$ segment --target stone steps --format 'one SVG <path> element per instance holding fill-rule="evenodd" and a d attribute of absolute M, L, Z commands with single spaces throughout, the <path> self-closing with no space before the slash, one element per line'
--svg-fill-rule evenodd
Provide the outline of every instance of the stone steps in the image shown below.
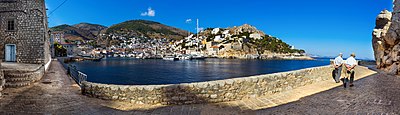
<path fill-rule="evenodd" d="M 26 78 L 31 76 L 35 74 L 36 73 L 8 73 L 3 76 L 7 79 L 14 78 Z"/>
<path fill-rule="evenodd" d="M 33 79 L 30 77 L 24 77 L 20 78 L 8 78 L 7 77 L 6 82 L 13 82 L 11 83 L 19 82 L 30 81 Z"/>
<path fill-rule="evenodd" d="M 10 88 L 15 88 L 28 86 L 33 82 L 32 78 L 33 80 L 34 73 L 7 73 L 9 74 L 5 74 L 6 84 L 5 82 L 5 87 Z"/>
<path fill-rule="evenodd" d="M 4 74 L 4 78 L 6 79 L 5 87 L 8 88 L 8 87 L 13 88 L 28 86 L 32 83 L 38 81 L 41 77 L 41 71 L 39 70 L 35 72 L 21 72 L 13 71 L 15 72 L 9 71 L 9 72 Z"/>
<path fill-rule="evenodd" d="M 5 87 L 10 88 L 15 88 L 29 86 L 31 83 L 31 81 L 25 81 L 21 82 L 17 82 L 13 83 L 11 82 L 7 82 L 5 85 Z"/>
<path fill-rule="evenodd" d="M 4 68 L 6 67 L 2 68 L 4 74 L 9 73 L 31 73 L 39 71 L 41 68 L 41 66 L 37 66 L 39 67 L 31 68 L 33 67 L 27 68 L 22 68 L 18 69 L 12 68 Z"/>

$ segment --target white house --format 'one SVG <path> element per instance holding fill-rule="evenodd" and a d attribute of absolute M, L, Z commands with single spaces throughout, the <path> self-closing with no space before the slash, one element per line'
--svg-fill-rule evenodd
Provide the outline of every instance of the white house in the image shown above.
<path fill-rule="evenodd" d="M 216 33 L 217 35 L 220 30 L 220 28 L 214 28 L 211 33 L 212 34 L 214 34 L 215 35 Z"/>
<path fill-rule="evenodd" d="M 262 39 L 262 36 L 261 35 L 257 33 L 253 33 L 252 35 L 251 33 L 249 37 L 255 39 Z"/>
<path fill-rule="evenodd" d="M 221 35 L 216 35 L 218 36 L 215 36 L 214 41 L 217 42 L 221 42 L 225 39 L 220 36 Z"/>

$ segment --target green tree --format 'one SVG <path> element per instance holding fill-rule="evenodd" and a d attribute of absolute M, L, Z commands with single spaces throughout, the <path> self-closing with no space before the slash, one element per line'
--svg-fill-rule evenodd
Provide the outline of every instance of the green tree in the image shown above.
<path fill-rule="evenodd" d="M 63 57 L 67 56 L 67 51 L 62 45 L 58 43 L 54 43 L 55 53 L 56 56 L 59 57 Z"/>

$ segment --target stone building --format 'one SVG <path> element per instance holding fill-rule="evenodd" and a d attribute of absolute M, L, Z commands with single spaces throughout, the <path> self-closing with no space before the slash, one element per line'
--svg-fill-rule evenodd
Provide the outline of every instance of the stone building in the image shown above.
<path fill-rule="evenodd" d="M 45 4 L 45 0 L 0 0 L 0 61 L 1 65 L 0 72 L 0 89 L 10 87 L 20 87 L 27 86 L 39 80 L 43 77 L 45 70 L 49 67 L 51 58 L 50 56 L 49 41 L 49 32 Z"/>
<path fill-rule="evenodd" d="M 27 64 L 43 64 L 47 63 L 50 59 L 49 42 L 49 36 L 48 27 L 45 4 L 45 0 L 0 0 L 0 59 L 4 62 L 29 63 Z"/>
<path fill-rule="evenodd" d="M 61 43 L 61 40 L 64 39 L 64 32 L 60 31 L 53 31 L 55 32 L 51 32 L 50 37 L 50 47 L 51 57 L 56 57 L 55 52 L 55 48 L 54 43 Z"/>

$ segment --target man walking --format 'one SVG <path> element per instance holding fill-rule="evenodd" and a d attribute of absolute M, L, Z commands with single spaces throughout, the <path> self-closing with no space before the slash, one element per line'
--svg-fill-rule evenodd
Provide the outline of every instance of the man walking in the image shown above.
<path fill-rule="evenodd" d="M 354 76 L 355 72 L 354 69 L 357 64 L 357 60 L 356 62 L 355 57 L 356 56 L 353 52 L 350 57 L 346 60 L 346 65 L 345 63 L 346 68 L 346 72 L 347 74 L 343 80 L 344 87 L 346 88 L 349 81 L 349 77 L 350 77 L 350 81 L 349 86 L 351 87 L 355 86 L 353 84 L 354 80 Z"/>
<path fill-rule="evenodd" d="M 334 75 L 334 79 L 336 83 L 339 83 L 340 81 L 339 79 L 341 78 L 341 74 L 343 62 L 342 55 L 344 54 L 340 53 L 338 56 L 338 57 L 335 58 L 334 63 L 335 70 Z"/>

